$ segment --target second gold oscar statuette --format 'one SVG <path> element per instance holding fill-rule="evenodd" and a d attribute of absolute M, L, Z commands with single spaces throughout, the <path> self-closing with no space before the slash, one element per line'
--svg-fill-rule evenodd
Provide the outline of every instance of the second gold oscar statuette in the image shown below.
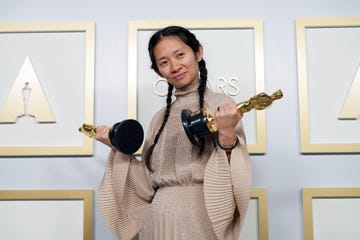
<path fill-rule="evenodd" d="M 194 144 L 198 144 L 196 138 L 203 136 L 208 134 L 217 132 L 217 129 L 215 119 L 211 112 L 207 109 L 203 109 L 198 112 L 193 114 L 190 109 L 183 109 L 181 115 L 182 121 L 184 129 L 190 141 Z M 263 110 L 271 106 L 274 101 L 283 97 L 284 96 L 280 88 L 270 96 L 263 92 L 256 95 L 252 97 L 247 101 L 243 101 L 237 104 L 237 109 L 240 115 L 253 109 L 258 110 Z"/>

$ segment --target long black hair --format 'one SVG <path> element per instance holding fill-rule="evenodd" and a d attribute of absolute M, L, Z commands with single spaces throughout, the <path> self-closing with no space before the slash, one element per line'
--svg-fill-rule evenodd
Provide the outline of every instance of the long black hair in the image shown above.
<path fill-rule="evenodd" d="M 195 54 L 198 53 L 201 46 L 200 42 L 196 39 L 195 35 L 188 30 L 182 27 L 178 26 L 170 26 L 156 32 L 150 39 L 148 46 L 148 51 L 150 56 L 151 62 L 151 67 L 154 71 L 160 75 L 160 73 L 155 61 L 154 52 L 155 47 L 163 37 L 172 36 L 176 36 L 187 45 L 192 49 Z M 145 163 L 147 168 L 151 170 L 151 163 L 150 159 L 155 146 L 156 145 L 169 117 L 171 108 L 173 85 L 168 83 L 167 105 L 162 124 L 157 133 L 152 144 L 149 148 L 145 156 Z M 200 109 L 204 108 L 204 93 L 206 88 L 207 80 L 207 72 L 206 65 L 205 61 L 202 59 L 198 62 L 199 66 L 200 78 L 200 83 L 198 88 L 199 98 L 199 103 Z M 205 140 L 200 137 L 198 146 L 200 155 L 203 152 L 205 144 Z"/>

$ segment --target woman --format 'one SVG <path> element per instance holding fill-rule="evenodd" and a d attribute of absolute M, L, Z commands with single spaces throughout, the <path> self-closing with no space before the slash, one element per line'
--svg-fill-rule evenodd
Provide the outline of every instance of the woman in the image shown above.
<path fill-rule="evenodd" d="M 116 151 L 108 139 L 109 126 L 98 126 L 95 138 L 112 148 L 107 164 L 105 174 L 99 192 L 99 207 L 109 227 L 118 239 L 131 239 L 140 231 L 140 240 L 168 240 L 177 239 L 182 240 L 195 239 L 213 240 L 238 239 L 244 220 L 250 197 L 251 185 L 251 167 L 241 117 L 237 112 L 236 105 L 230 97 L 219 93 L 215 93 L 206 87 L 207 71 L 203 57 L 203 47 L 191 32 L 181 27 L 170 26 L 155 33 L 150 39 L 148 48 L 154 71 L 169 82 L 167 106 L 154 115 L 150 124 L 143 148 L 142 161 L 138 161 L 135 157 Z M 216 135 L 202 137 L 197 146 L 193 146 L 184 132 L 181 121 L 181 111 L 186 108 L 195 111 L 206 107 L 214 113 L 218 131 Z M 176 100 L 172 102 L 173 88 Z"/>

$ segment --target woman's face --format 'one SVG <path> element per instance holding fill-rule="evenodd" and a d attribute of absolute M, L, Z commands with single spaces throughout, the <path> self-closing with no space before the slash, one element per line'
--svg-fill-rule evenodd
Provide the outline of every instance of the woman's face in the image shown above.
<path fill-rule="evenodd" d="M 177 89 L 182 88 L 195 83 L 199 81 L 198 72 L 199 71 L 198 62 L 202 59 L 203 55 L 203 51 L 201 46 L 199 47 L 199 51 L 195 54 L 192 49 L 176 36 L 168 36 L 162 38 L 157 44 L 154 48 L 154 55 L 157 67 L 161 76 L 163 77 Z"/>

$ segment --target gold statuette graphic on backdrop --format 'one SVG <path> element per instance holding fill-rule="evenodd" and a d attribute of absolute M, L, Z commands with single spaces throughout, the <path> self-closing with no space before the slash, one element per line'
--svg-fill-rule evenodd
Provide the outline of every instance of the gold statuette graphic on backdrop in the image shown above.
<path fill-rule="evenodd" d="M 112 126 L 109 133 L 109 138 L 112 145 L 116 147 L 117 150 L 126 154 L 132 154 L 136 152 L 141 146 L 143 142 L 144 137 L 144 133 L 143 129 L 141 125 L 138 121 L 131 119 L 127 119 L 117 123 Z M 92 138 L 96 135 L 96 125 L 84 123 L 79 129 L 79 132 L 83 133 L 89 137 Z"/>
<path fill-rule="evenodd" d="M 198 144 L 197 138 L 206 135 L 217 132 L 217 129 L 215 119 L 208 109 L 203 109 L 196 113 L 192 113 L 190 109 L 183 109 L 181 115 L 182 123 L 187 136 L 194 145 Z M 263 92 L 256 95 L 252 97 L 247 101 L 243 101 L 237 104 L 237 110 L 240 115 L 253 109 L 258 110 L 262 110 L 267 108 L 271 106 L 274 101 L 283 97 L 283 92 L 279 89 L 270 96 Z"/>

